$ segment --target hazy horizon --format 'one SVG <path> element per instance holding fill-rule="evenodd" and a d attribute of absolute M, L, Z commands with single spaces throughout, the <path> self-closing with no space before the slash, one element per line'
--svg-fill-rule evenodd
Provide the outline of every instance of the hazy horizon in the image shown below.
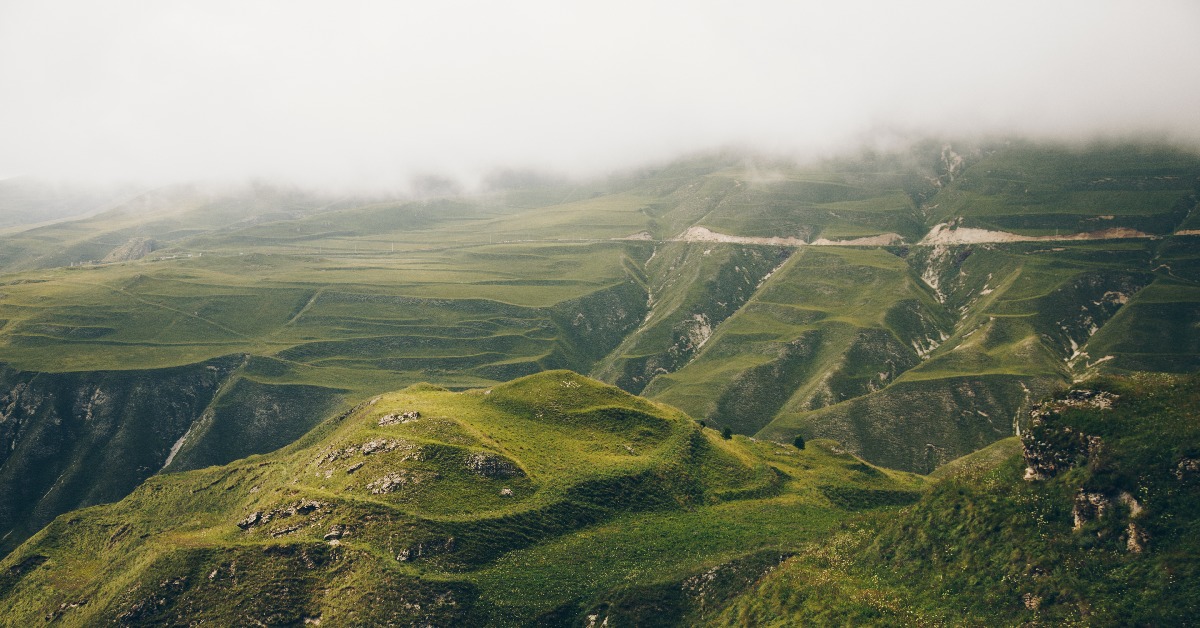
<path fill-rule="evenodd" d="M 258 177 L 307 185 L 395 189 L 431 173 L 475 182 L 497 168 L 535 169 L 582 177 L 729 146 L 799 157 L 815 157 L 853 144 L 889 145 L 919 136 L 1013 134 L 1061 141 L 1106 137 L 1151 137 L 1189 146 L 1200 146 L 1200 72 L 1199 5 L 1193 2 L 1017 2 L 977 9 L 950 2 L 840 4 L 627 2 L 565 6 L 549 2 L 490 3 L 452 2 L 414 8 L 373 1 L 342 5 L 313 2 L 108 3 L 0 1 L 0 177 L 26 175 L 90 181 L 131 180 L 157 182 Z"/>

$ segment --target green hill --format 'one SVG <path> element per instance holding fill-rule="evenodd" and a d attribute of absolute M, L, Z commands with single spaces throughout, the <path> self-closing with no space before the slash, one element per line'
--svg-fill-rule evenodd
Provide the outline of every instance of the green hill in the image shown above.
<path fill-rule="evenodd" d="M 1197 377 L 1141 375 L 1087 387 L 1038 408 L 1020 441 L 1010 438 L 946 467 L 932 491 L 899 514 L 866 517 L 838 531 L 830 540 L 808 547 L 750 587 L 712 623 L 716 625 L 800 625 L 826 622 L 883 625 L 1189 625 L 1200 608 L 1200 596 L 1192 583 L 1196 575 L 1200 518 L 1200 430 L 1194 418 L 1200 401 Z"/>
<path fill-rule="evenodd" d="M 402 623 L 504 625 L 583 620 L 585 614 L 648 586 L 665 594 L 711 573 L 762 574 L 803 542 L 819 537 L 853 511 L 914 501 L 921 494 L 922 478 L 874 468 L 821 441 L 803 449 L 739 437 L 728 441 L 674 410 L 567 371 L 550 371 L 494 387 L 457 393 L 426 384 L 378 396 L 326 422 L 288 448 L 223 466 L 153 477 L 120 502 L 63 514 L 0 563 L 0 615 L 17 625 L 55 621 L 68 625 L 177 623 L 294 624 L 318 620 L 335 625 Z M 696 617 L 712 615 L 740 580 L 721 580 L 708 586 L 680 613 Z"/>

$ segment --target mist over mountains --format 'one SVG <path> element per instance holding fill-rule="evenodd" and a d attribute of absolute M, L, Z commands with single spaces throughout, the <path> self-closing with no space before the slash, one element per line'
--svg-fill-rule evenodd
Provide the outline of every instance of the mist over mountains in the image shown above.
<path fill-rule="evenodd" d="M 1200 6 L 1193 2 L 828 3 L 740 2 L 479 3 L 167 2 L 0 2 L 0 625 L 758 626 L 763 625 L 1188 625 L 1200 611 L 1200 266 Z"/>
<path fill-rule="evenodd" d="M 0 10 L 0 175 L 36 175 L 54 178 L 162 182 L 260 177 L 338 188 L 408 190 L 414 178 L 432 174 L 475 184 L 496 168 L 531 168 L 586 177 L 728 145 L 810 158 L 864 144 L 885 148 L 930 135 L 1018 134 L 1063 140 L 1137 135 L 1195 144 L 1200 133 L 1192 105 L 1200 98 L 1199 43 L 1192 33 L 1200 12 L 1194 3 L 1062 2 L 967 6 L 953 2 L 889 3 L 680 2 L 571 4 L 531 1 L 508 4 L 453 2 L 427 6 L 366 2 L 338 8 L 308 0 L 281 6 L 269 2 L 161 3 L 5 2 Z"/>

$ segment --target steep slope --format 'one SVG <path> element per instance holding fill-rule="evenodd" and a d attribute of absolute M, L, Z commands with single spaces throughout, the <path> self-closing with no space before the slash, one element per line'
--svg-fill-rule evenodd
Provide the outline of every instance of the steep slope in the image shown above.
<path fill-rule="evenodd" d="M 319 620 L 333 624 L 430 623 L 517 624 L 574 619 L 627 594 L 628 585 L 681 582 L 715 568 L 759 574 L 800 542 L 824 531 L 853 509 L 913 501 L 919 495 L 920 478 L 875 469 L 818 441 L 804 451 L 742 439 L 724 440 L 676 411 L 566 371 L 551 371 L 492 388 L 453 393 L 427 384 L 379 396 L 333 419 L 285 450 L 219 467 L 153 478 L 121 502 L 65 514 L 0 563 L 0 615 L 19 624 L 51 618 L 69 625 L 193 622 L 292 624 Z"/>
<path fill-rule="evenodd" d="M 0 368 L 0 436 L 0 481 L 7 489 L 0 492 L 0 552 L 6 553 L 61 513 L 81 507 L 121 499 L 150 476 L 166 468 L 178 470 L 225 463 L 248 454 L 268 452 L 288 444 L 310 429 L 340 402 L 342 390 L 255 380 L 261 369 L 242 356 L 228 356 L 197 364 L 159 369 L 47 373 Z"/>
<path fill-rule="evenodd" d="M 1200 406 L 1200 382 L 1194 377 L 1142 375 L 1080 388 L 1036 409 L 1020 440 L 1010 438 L 954 464 L 930 493 L 898 515 L 868 517 L 836 534 L 831 541 L 810 547 L 760 580 L 728 607 L 714 625 L 804 624 L 830 621 L 876 624 L 1065 625 L 1188 625 L 1200 609 L 1200 596 L 1193 584 L 1200 558 L 1200 428 L 1194 418 Z"/>

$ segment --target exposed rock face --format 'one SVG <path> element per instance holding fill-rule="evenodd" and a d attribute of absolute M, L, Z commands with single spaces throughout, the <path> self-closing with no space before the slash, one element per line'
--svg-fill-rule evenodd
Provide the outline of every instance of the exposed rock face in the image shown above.
<path fill-rule="evenodd" d="M 1022 436 L 1023 455 L 1026 463 L 1025 480 L 1045 480 L 1073 467 L 1084 464 L 1098 454 L 1103 446 L 1100 436 L 1091 436 L 1075 430 L 1069 426 L 1060 426 L 1056 420 L 1061 410 L 1072 408 L 1110 409 L 1117 396 L 1104 391 L 1086 390 L 1073 390 L 1063 399 L 1036 405 L 1031 412 L 1031 427 Z"/>
<path fill-rule="evenodd" d="M 327 533 L 323 536 L 323 540 L 328 541 L 341 539 L 344 535 L 346 531 L 346 527 L 341 524 L 334 524 Z"/>
<path fill-rule="evenodd" d="M 336 461 L 352 457 L 360 454 L 365 456 L 377 453 L 384 453 L 396 451 L 401 451 L 405 453 L 401 460 L 419 460 L 421 456 L 421 450 L 419 445 L 404 440 L 383 438 L 369 441 L 358 445 L 350 445 L 344 448 L 323 450 L 320 457 L 315 461 L 318 466 L 324 466 Z M 361 463 L 356 463 L 347 471 L 351 472 L 361 467 Z"/>
<path fill-rule="evenodd" d="M 1112 500 L 1105 494 L 1098 492 L 1091 492 L 1080 489 L 1075 498 L 1073 508 L 1074 530 L 1079 531 L 1087 523 L 1100 519 L 1108 513 L 1112 506 Z"/>
<path fill-rule="evenodd" d="M 468 455 L 466 462 L 467 469 L 477 475 L 490 478 L 510 478 L 524 475 L 521 469 L 507 459 L 497 455 L 485 452 L 478 452 Z"/>
<path fill-rule="evenodd" d="M 0 366 L 0 557 L 61 513 L 92 504 L 119 500 L 163 467 L 173 447 L 205 413 L 214 396 L 240 360 L 234 356 L 191 365 L 161 369 L 51 373 L 19 371 Z"/>
<path fill-rule="evenodd" d="M 1064 399 L 1054 402 L 1054 405 L 1060 408 L 1086 408 L 1106 410 L 1110 409 L 1119 396 L 1106 391 L 1092 390 L 1070 390 Z"/>

